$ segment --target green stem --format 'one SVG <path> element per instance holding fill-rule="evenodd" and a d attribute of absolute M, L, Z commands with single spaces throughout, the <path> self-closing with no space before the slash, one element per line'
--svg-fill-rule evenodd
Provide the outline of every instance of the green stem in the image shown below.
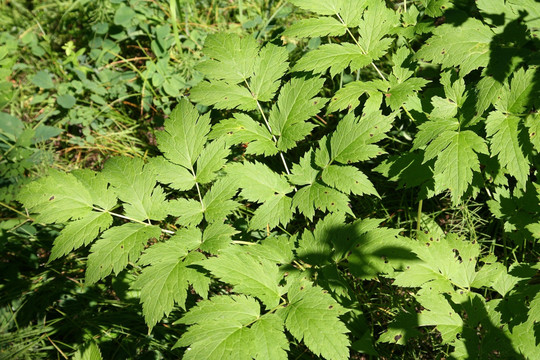
<path fill-rule="evenodd" d="M 422 213 L 423 199 L 419 200 L 417 214 L 417 239 L 421 230 L 421 219 Z"/>
<path fill-rule="evenodd" d="M 181 45 L 179 39 L 179 35 L 177 21 L 177 13 L 176 0 L 170 0 L 169 3 L 170 10 L 171 14 L 171 18 L 173 27 L 173 33 L 175 40 L 176 47 L 178 52 L 181 53 L 182 51 Z"/>

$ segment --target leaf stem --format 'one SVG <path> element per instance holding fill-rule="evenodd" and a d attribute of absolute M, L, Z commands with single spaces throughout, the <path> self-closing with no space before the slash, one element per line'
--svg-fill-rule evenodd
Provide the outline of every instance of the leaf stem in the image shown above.
<path fill-rule="evenodd" d="M 146 222 L 131 218 L 127 216 L 116 213 L 96 207 L 91 207 L 95 210 L 101 212 L 110 214 L 110 215 L 137 223 L 147 226 L 152 226 L 151 222 L 150 224 Z M 175 233 L 174 231 L 163 229 L 161 229 L 162 232 L 168 234 L 174 235 Z"/>
<path fill-rule="evenodd" d="M 363 54 L 367 56 L 367 53 L 359 43 L 348 27 L 347 25 L 341 17 L 339 13 L 336 13 L 336 15 L 342 24 L 345 25 L 346 29 L 348 33 L 352 38 L 357 46 L 359 47 Z M 374 63 L 372 60 L 371 64 L 378 74 L 383 80 L 387 81 L 386 77 L 384 75 Z"/>
<path fill-rule="evenodd" d="M 422 211 L 423 201 L 424 200 L 420 199 L 418 204 L 417 215 L 417 239 L 419 235 L 419 234 L 421 230 L 421 221 Z"/>

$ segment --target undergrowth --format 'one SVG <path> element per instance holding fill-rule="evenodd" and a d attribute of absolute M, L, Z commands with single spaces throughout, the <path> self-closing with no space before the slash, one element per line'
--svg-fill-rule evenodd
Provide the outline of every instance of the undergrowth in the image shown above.
<path fill-rule="evenodd" d="M 539 186 L 537 182 L 539 73 L 538 66 L 538 3 L 532 0 L 452 1 L 319 0 L 210 2 L 152 2 L 132 1 L 65 2 L 61 14 L 45 6 L 25 10 L 23 2 L 11 2 L 1 16 L 21 12 L 26 20 L 10 17 L 0 40 L 22 56 L 0 53 L 9 81 L 25 83 L 26 87 L 3 86 L 2 166 L 11 172 L 4 185 L 3 253 L 7 254 L 2 289 L 2 351 L 11 356 L 49 357 L 232 359 L 463 358 L 535 358 L 537 353 L 538 291 Z M 69 18 L 87 16 L 92 30 L 70 41 L 68 34 L 80 34 Z M 38 13 L 39 35 L 19 29 Z M 30 57 L 42 66 L 29 76 Z M 54 19 L 49 30 L 39 22 Z M 32 160 L 44 152 L 49 160 Z"/>

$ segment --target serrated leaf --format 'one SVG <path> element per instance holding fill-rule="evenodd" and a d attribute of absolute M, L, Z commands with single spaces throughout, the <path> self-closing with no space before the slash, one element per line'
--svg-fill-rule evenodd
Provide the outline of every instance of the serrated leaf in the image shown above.
<path fill-rule="evenodd" d="M 391 34 L 394 27 L 399 25 L 400 16 L 397 12 L 387 7 L 385 1 L 372 1 L 368 3 L 368 9 L 364 11 L 362 19 L 358 24 L 358 32 L 360 36 L 357 41 L 365 54 L 369 57 L 370 61 L 376 60 L 384 56 L 393 40 L 392 38 L 385 38 L 385 36 Z"/>
<path fill-rule="evenodd" d="M 490 60 L 490 45 L 493 39 L 494 35 L 493 31 L 479 20 L 473 18 L 469 18 L 457 27 L 452 24 L 442 24 L 434 29 L 433 35 L 417 53 L 417 57 L 426 61 L 432 61 L 442 65 L 443 69 L 450 68 L 459 67 L 461 77 L 465 76 L 473 70 L 487 66 Z"/>
<path fill-rule="evenodd" d="M 210 190 L 203 197 L 202 201 L 204 208 L 204 216 L 207 222 L 211 223 L 224 220 L 226 216 L 236 209 L 239 205 L 236 201 L 230 200 L 237 193 L 237 188 L 234 184 L 232 179 L 228 178 L 221 178 L 215 182 Z"/>
<path fill-rule="evenodd" d="M 225 321 L 234 320 L 244 323 L 248 323 L 256 319 L 260 313 L 260 305 L 255 299 L 244 295 L 232 295 L 230 296 L 215 296 L 208 300 L 204 300 L 199 302 L 184 315 L 181 319 L 176 322 L 190 325 L 200 323 L 216 320 L 221 320 Z"/>
<path fill-rule="evenodd" d="M 201 250 L 208 252 L 212 254 L 218 254 L 218 252 L 231 244 L 231 240 L 232 236 L 238 233 L 231 225 L 226 224 L 218 222 L 210 224 L 204 229 L 203 238 L 201 246 L 200 245 Z"/>
<path fill-rule="evenodd" d="M 337 14 L 340 10 L 342 0 L 329 0 L 331 1 L 323 0 L 289 0 L 292 4 L 301 8 L 307 10 L 314 12 L 321 15 L 333 15 Z"/>
<path fill-rule="evenodd" d="M 528 129 L 529 137 L 530 140 L 536 151 L 540 151 L 540 114 L 538 113 L 533 113 L 528 116 L 525 123 Z"/>
<path fill-rule="evenodd" d="M 108 182 L 103 173 L 99 172 L 100 173 L 87 169 L 82 169 L 71 172 L 85 187 L 89 191 L 92 198 L 92 202 L 104 210 L 109 210 L 116 206 L 117 202 L 117 196 L 112 188 L 110 187 Z"/>
<path fill-rule="evenodd" d="M 313 97 L 320 92 L 325 79 L 315 78 L 308 79 L 298 78 L 294 78 L 282 87 L 277 103 L 272 108 L 268 121 L 273 134 L 278 138 L 277 146 L 279 150 L 284 151 L 293 148 L 297 142 L 303 139 L 314 128 L 314 124 L 305 121 L 317 114 L 327 101 L 325 99 Z"/>
<path fill-rule="evenodd" d="M 418 131 L 413 142 L 412 151 L 423 147 L 432 141 L 439 137 L 439 135 L 446 131 L 456 131 L 459 127 L 459 122 L 455 119 L 445 119 L 440 120 L 435 120 L 427 121 L 418 126 Z"/>
<path fill-rule="evenodd" d="M 18 200 L 23 203 L 31 213 L 37 213 L 36 221 L 47 223 L 62 223 L 72 219 L 82 218 L 91 212 L 93 205 L 93 197 L 85 186 L 72 174 L 61 173 L 57 171 L 50 171 L 48 176 L 44 177 L 25 186 L 21 190 L 18 196 Z"/>
<path fill-rule="evenodd" d="M 250 88 L 255 99 L 262 101 L 270 101 L 279 87 L 281 77 L 284 75 L 288 68 L 288 53 L 286 49 L 272 44 L 269 44 L 262 48 L 254 68 L 254 75 L 251 79 L 250 84 Z"/>
<path fill-rule="evenodd" d="M 510 174 L 516 178 L 520 187 L 524 188 L 529 176 L 529 162 L 524 153 L 520 139 L 520 127 L 521 119 L 515 116 L 505 114 L 499 111 L 492 111 L 486 120 L 486 135 L 491 138 L 490 145 L 492 157 L 496 155 L 502 168 L 507 169 Z"/>
<path fill-rule="evenodd" d="M 93 211 L 81 219 L 71 222 L 61 231 L 59 236 L 55 239 L 49 260 L 49 262 L 59 257 L 67 254 L 71 251 L 94 241 L 99 234 L 110 227 L 112 223 L 112 217 L 109 213 Z"/>
<path fill-rule="evenodd" d="M 252 330 L 256 339 L 254 359 L 279 360 L 284 360 L 288 359 L 287 352 L 289 349 L 289 343 L 283 331 L 283 320 L 277 315 L 272 313 L 268 313 L 263 316 L 252 326 Z"/>
<path fill-rule="evenodd" d="M 165 121 L 164 130 L 156 134 L 159 149 L 163 152 L 166 158 L 170 161 L 186 168 L 191 169 L 204 147 L 210 127 L 210 118 L 208 113 L 200 117 L 197 109 L 186 100 L 182 99 L 179 104 L 172 112 L 169 118 Z"/>
<path fill-rule="evenodd" d="M 265 228 L 272 229 L 280 224 L 285 226 L 290 222 L 293 217 L 292 199 L 284 194 L 274 195 L 255 210 L 254 215 L 250 221 L 250 228 L 255 229 L 261 229 Z"/>
<path fill-rule="evenodd" d="M 455 339 L 457 334 L 461 332 L 463 327 L 463 321 L 443 295 L 430 291 L 423 291 L 416 295 L 416 298 L 421 305 L 425 308 L 418 316 L 418 324 L 421 326 L 436 326 L 436 328 L 441 334 L 444 343 L 449 343 Z"/>
<path fill-rule="evenodd" d="M 285 309 L 282 316 L 285 317 L 285 324 L 290 333 L 298 340 L 303 342 L 315 355 L 319 355 L 328 360 L 344 360 L 349 358 L 349 348 L 350 343 L 346 334 L 349 330 L 345 326 L 339 319 L 339 316 L 344 313 L 344 309 L 327 293 L 324 293 L 321 288 L 314 286 L 307 282 L 299 282 L 290 287 L 288 294 L 289 305 Z"/>
<path fill-rule="evenodd" d="M 199 290 L 202 297 L 206 297 L 210 283 L 210 279 L 198 273 L 195 269 L 187 267 L 190 263 L 189 258 L 184 260 L 188 254 L 188 251 L 198 246 L 201 242 L 201 235 L 197 228 L 185 231 L 181 231 L 167 241 L 153 245 L 139 258 L 139 263 L 147 265 L 131 287 L 141 289 L 140 295 L 146 324 L 151 328 L 164 316 L 168 316 L 174 307 L 175 303 L 184 309 L 187 296 L 188 283 L 197 283 L 194 289 Z"/>
<path fill-rule="evenodd" d="M 265 239 L 260 243 L 249 246 L 249 252 L 255 256 L 267 259 L 273 262 L 281 264 L 288 264 L 292 262 L 295 257 L 293 253 L 294 245 L 294 239 L 284 235 L 282 236 L 272 236 Z"/>
<path fill-rule="evenodd" d="M 214 275 L 218 277 L 223 281 L 232 284 L 235 290 L 259 298 L 269 309 L 275 306 L 279 303 L 280 297 L 280 291 L 278 286 L 281 276 L 275 263 L 269 261 L 265 259 L 255 258 L 249 255 L 245 249 L 238 246 L 230 246 L 222 251 L 218 257 L 210 258 L 201 264 Z"/>
<path fill-rule="evenodd" d="M 339 123 L 330 140 L 330 160 L 345 164 L 364 161 L 382 154 L 383 150 L 379 147 L 372 144 L 386 137 L 385 133 L 390 130 L 393 117 L 392 115 L 384 116 L 378 112 L 374 113 L 370 113 L 360 119 L 355 117 L 353 113 L 346 115 Z"/>
<path fill-rule="evenodd" d="M 203 209 L 202 205 L 199 201 L 192 199 L 178 199 L 169 201 L 169 212 L 171 215 L 178 216 L 177 222 L 175 223 L 185 226 L 196 226 L 202 221 L 203 217 Z"/>
<path fill-rule="evenodd" d="M 248 115 L 241 113 L 235 113 L 233 118 L 222 120 L 220 123 L 213 126 L 209 137 L 214 139 L 220 137 L 224 138 L 228 145 L 245 143 L 247 144 L 246 153 L 259 155 L 263 154 L 269 156 L 276 154 L 278 150 L 271 134 L 266 127 L 256 122 Z"/>
<path fill-rule="evenodd" d="M 123 205 L 126 217 L 141 221 L 148 219 L 157 220 L 161 220 L 165 218 L 167 214 L 165 195 L 162 188 L 156 185 L 156 175 L 150 172 L 145 170 L 143 161 L 137 158 L 118 157 L 107 160 L 102 173 L 113 187 L 119 198 L 125 203 Z"/>
<path fill-rule="evenodd" d="M 204 51 L 205 55 L 213 59 L 199 64 L 197 69 L 210 78 L 218 80 L 223 80 L 232 84 L 236 84 L 244 81 L 252 76 L 259 48 L 256 40 L 249 36 L 241 37 L 236 34 L 230 33 L 217 33 L 208 36 L 205 41 Z"/>
<path fill-rule="evenodd" d="M 441 134 L 425 149 L 424 162 L 437 157 L 434 170 L 435 190 L 438 194 L 448 188 L 451 192 L 453 204 L 460 202 L 461 198 L 469 189 L 473 176 L 473 171 L 479 172 L 480 166 L 477 153 L 488 154 L 487 146 L 482 138 L 470 130 L 464 131 L 446 131 Z"/>
<path fill-rule="evenodd" d="M 378 94 L 380 89 L 386 84 L 380 81 L 371 81 L 367 82 L 359 81 L 353 81 L 337 91 L 332 98 L 328 107 L 328 113 L 347 109 L 349 110 L 357 108 L 360 103 L 359 98 L 366 92 L 370 97 L 374 94 Z"/>
<path fill-rule="evenodd" d="M 272 170 L 267 166 L 261 163 L 257 162 L 252 163 L 248 162 L 242 163 L 234 163 L 229 165 L 226 170 L 229 176 L 234 179 L 235 184 L 242 189 L 240 195 L 249 200 L 261 203 L 271 199 L 274 195 L 290 193 L 294 189 L 289 184 L 285 178 Z"/>
<path fill-rule="evenodd" d="M 100 239 L 94 243 L 91 249 L 91 253 L 88 258 L 88 263 L 86 273 L 86 283 L 92 284 L 107 276 L 112 272 L 117 274 L 125 268 L 129 261 L 135 262 L 138 259 L 148 240 L 152 238 L 159 238 L 161 231 L 159 227 L 134 223 L 128 223 L 123 225 L 111 228 L 103 233 Z"/>
<path fill-rule="evenodd" d="M 316 73 L 325 73 L 329 68 L 331 77 L 333 77 L 350 66 L 351 71 L 356 71 L 370 64 L 372 60 L 364 51 L 355 44 L 347 43 L 339 44 L 325 44 L 303 56 L 294 66 L 293 71 L 312 71 Z"/>
<path fill-rule="evenodd" d="M 339 211 L 345 212 L 351 214 L 351 210 L 348 204 L 349 199 L 346 195 L 334 189 L 317 182 L 313 183 L 313 184 L 302 187 L 293 195 L 292 206 L 311 220 L 315 214 L 315 210 L 328 211 L 332 212 Z"/>
<path fill-rule="evenodd" d="M 177 190 L 186 191 L 192 189 L 195 184 L 195 178 L 189 170 L 182 166 L 173 163 L 162 157 L 152 157 L 144 169 L 156 175 L 157 180 L 161 183 L 169 185 L 172 188 Z"/>
<path fill-rule="evenodd" d="M 232 85 L 222 81 L 212 81 L 214 82 L 203 81 L 190 90 L 190 97 L 192 101 L 208 106 L 213 106 L 217 109 L 236 109 L 248 111 L 256 109 L 257 107 L 256 99 L 252 95 L 247 88 L 237 85 Z"/>
<path fill-rule="evenodd" d="M 347 27 L 333 17 L 320 17 L 318 18 L 303 19 L 293 24 L 284 31 L 283 36 L 290 37 L 304 38 L 307 37 L 337 36 L 346 34 Z"/>
<path fill-rule="evenodd" d="M 373 185 L 366 175 L 356 168 L 351 166 L 346 166 L 330 165 L 323 169 L 322 176 L 322 180 L 327 184 L 347 194 L 352 193 L 356 195 L 370 194 L 374 195 L 378 195 Z"/>
<path fill-rule="evenodd" d="M 217 177 L 217 172 L 226 164 L 226 158 L 229 154 L 229 150 L 225 145 L 225 141 L 221 139 L 218 139 L 206 145 L 199 157 L 196 164 L 196 181 L 200 184 L 205 184 L 211 182 Z"/>

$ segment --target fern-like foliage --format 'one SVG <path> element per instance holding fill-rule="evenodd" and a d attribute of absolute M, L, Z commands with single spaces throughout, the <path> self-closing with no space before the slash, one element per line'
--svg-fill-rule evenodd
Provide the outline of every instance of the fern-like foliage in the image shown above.
<path fill-rule="evenodd" d="M 480 357 L 497 352 L 504 358 L 535 357 L 538 349 L 533 329 L 539 316 L 538 285 L 525 287 L 539 265 L 520 264 L 508 269 L 491 255 L 482 257 L 480 244 L 452 234 L 419 234 L 412 240 L 404 230 L 387 228 L 355 204 L 364 197 L 378 202 L 379 188 L 370 171 L 374 169 L 402 187 L 417 187 L 420 199 L 449 194 L 450 203 L 458 204 L 488 189 L 492 214 L 504 221 L 505 234 L 517 229 L 529 238 L 540 238 L 538 215 L 523 208 L 538 206 L 538 189 L 532 182 L 540 146 L 538 131 L 538 72 L 529 55 L 513 54 L 516 60 L 500 74 L 493 72 L 502 66 L 493 59 L 508 47 L 504 26 L 523 20 L 525 44 L 538 32 L 536 1 L 496 1 L 511 5 L 507 8 L 478 1 L 478 17 L 459 18 L 459 7 L 449 0 L 422 0 L 406 12 L 389 7 L 384 0 L 292 0 L 292 4 L 309 15 L 283 32 L 284 40 L 323 37 L 330 40 L 303 54 L 291 54 L 277 40 L 263 45 L 251 35 L 216 33 L 205 38 L 203 61 L 196 67 L 206 78 L 190 90 L 189 98 L 182 98 L 155 137 L 161 155 L 148 159 L 120 157 L 108 160 L 102 171 L 79 170 L 68 173 L 54 171 L 25 187 L 18 197 L 37 222 L 64 225 L 53 246 L 50 262 L 84 246 L 90 246 L 86 272 L 87 285 L 128 270 L 137 275 L 132 287 L 139 290 L 144 318 L 151 330 L 177 309 L 182 310 L 175 324 L 185 329 L 174 346 L 183 349 L 185 359 L 286 359 L 300 346 L 327 360 L 349 359 L 353 350 L 375 354 L 373 335 L 365 326 L 356 286 L 360 281 L 385 277 L 394 280 L 393 285 L 409 289 L 423 309 L 418 313 L 399 312 L 378 341 L 401 344 L 418 334 L 417 327 L 434 327 L 441 335 L 443 344 L 452 345 L 455 358 Z M 423 74 L 427 61 L 443 70 L 439 77 Z M 497 10 L 506 12 L 501 29 L 488 15 Z M 451 8 L 445 23 L 435 27 L 432 18 Z M 468 79 L 482 73 L 482 80 L 472 84 Z M 489 301 L 483 294 L 487 291 L 497 296 Z M 484 334 L 474 337 L 480 325 Z M 395 153 L 395 142 L 404 150 Z M 528 216 L 512 214 L 517 209 Z"/>

